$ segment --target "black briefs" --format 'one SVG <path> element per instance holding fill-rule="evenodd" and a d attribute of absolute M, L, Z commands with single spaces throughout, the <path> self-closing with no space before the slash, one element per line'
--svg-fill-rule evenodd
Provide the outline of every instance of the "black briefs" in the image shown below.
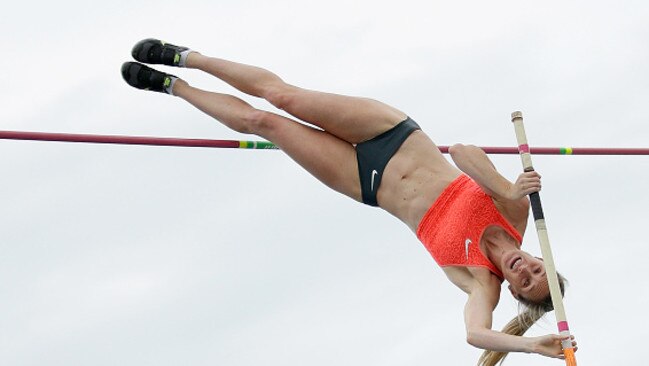
<path fill-rule="evenodd" d="M 413 131 L 420 129 L 420 127 L 415 121 L 408 117 L 407 119 L 401 122 L 391 129 L 369 140 L 356 145 L 356 149 L 360 180 L 362 197 L 363 203 L 373 206 L 378 206 L 377 199 L 377 193 L 383 172 L 387 164 L 403 143 Z"/>

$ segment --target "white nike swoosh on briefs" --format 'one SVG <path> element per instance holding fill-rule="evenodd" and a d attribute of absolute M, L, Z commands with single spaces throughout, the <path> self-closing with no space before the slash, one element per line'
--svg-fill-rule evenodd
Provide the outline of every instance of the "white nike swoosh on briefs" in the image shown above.
<path fill-rule="evenodd" d="M 374 188 L 375 176 L 378 175 L 378 172 L 375 170 L 372 171 L 371 182 L 371 191 L 374 191 Z"/>

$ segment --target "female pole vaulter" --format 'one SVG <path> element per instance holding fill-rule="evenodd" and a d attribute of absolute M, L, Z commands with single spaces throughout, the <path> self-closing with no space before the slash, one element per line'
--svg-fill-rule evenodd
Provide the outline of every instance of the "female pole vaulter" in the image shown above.
<path fill-rule="evenodd" d="M 121 71 L 126 82 L 136 88 L 160 92 L 180 97 L 226 126 L 240 133 L 257 135 L 269 140 L 325 185 L 357 201 L 381 208 L 398 218 L 413 231 L 443 270 L 450 281 L 467 294 L 464 317 L 468 344 L 486 350 L 478 362 L 482 365 L 494 365 L 511 352 L 535 353 L 550 357 L 563 358 L 561 342 L 565 337 L 555 334 L 537 337 L 522 337 L 526 330 L 547 312 L 553 309 L 543 262 L 520 249 L 529 214 L 528 194 L 541 190 L 540 176 L 534 171 L 521 174 L 514 183 L 500 175 L 485 153 L 475 146 L 457 144 L 448 149 L 455 166 L 448 162 L 416 122 L 403 112 L 376 100 L 312 91 L 289 84 L 270 71 L 257 67 L 206 56 L 193 50 L 147 38 L 137 43 L 131 52 L 137 62 L 124 62 Z M 219 78 L 242 92 L 264 99 L 293 116 L 296 120 L 255 108 L 235 96 L 201 90 L 174 76 L 148 67 L 142 63 L 197 69 Z M 525 308 L 501 331 L 492 330 L 492 314 L 499 301 L 502 281 L 507 281 L 510 294 Z"/>

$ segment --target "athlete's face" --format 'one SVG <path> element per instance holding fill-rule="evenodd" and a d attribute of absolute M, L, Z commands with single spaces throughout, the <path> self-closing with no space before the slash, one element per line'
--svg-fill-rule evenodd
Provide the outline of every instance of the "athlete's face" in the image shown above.
<path fill-rule="evenodd" d="M 521 297 L 526 299 L 531 302 L 539 302 L 548 296 L 549 290 L 546 274 L 542 260 L 538 259 L 523 251 L 516 250 L 504 256 L 502 266 L 504 278 L 509 282 L 509 288 L 513 296 L 517 299 Z"/>

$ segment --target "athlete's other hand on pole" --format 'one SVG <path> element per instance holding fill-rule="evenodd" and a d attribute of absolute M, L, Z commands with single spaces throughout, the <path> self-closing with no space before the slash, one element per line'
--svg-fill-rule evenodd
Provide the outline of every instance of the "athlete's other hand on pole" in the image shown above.
<path fill-rule="evenodd" d="M 565 358 L 562 347 L 561 342 L 570 338 L 572 341 L 572 346 L 575 352 L 577 351 L 577 343 L 574 339 L 574 335 L 566 336 L 555 334 L 551 334 L 549 335 L 541 336 L 532 338 L 533 346 L 532 347 L 533 352 L 546 356 L 556 358 L 563 359 Z"/>
<path fill-rule="evenodd" d="M 517 200 L 530 194 L 541 190 L 541 176 L 535 171 L 531 171 L 529 172 L 525 172 L 519 175 L 519 176 L 515 183 L 511 186 L 509 194 L 509 199 L 513 200 Z"/>

